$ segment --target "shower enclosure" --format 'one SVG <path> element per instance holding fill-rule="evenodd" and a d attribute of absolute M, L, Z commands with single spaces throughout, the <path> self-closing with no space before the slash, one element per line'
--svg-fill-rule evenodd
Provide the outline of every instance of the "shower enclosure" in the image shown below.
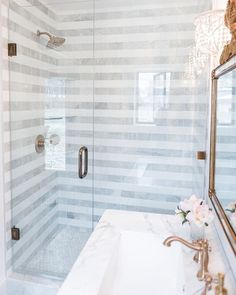
<path fill-rule="evenodd" d="M 194 44 L 194 17 L 210 8 L 210 1 L 180 0 L 165 1 L 159 0 L 98 0 L 94 1 L 24 0 L 11 0 L 9 10 L 9 43 L 17 43 L 17 55 L 9 57 L 10 93 L 10 139 L 11 207 L 11 219 L 8 225 L 7 257 L 9 269 L 25 274 L 63 279 L 68 273 L 99 219 L 106 209 L 128 210 L 158 213 L 172 213 L 179 201 L 194 192 L 203 193 L 203 164 L 195 161 L 195 151 L 205 147 L 206 118 L 208 98 L 208 86 L 205 78 L 207 67 L 197 76 L 192 76 L 189 54 Z M 45 150 L 41 152 L 35 150 L 36 139 L 41 134 L 40 146 Z M 11 229 L 20 235 L 20 239 L 12 240 Z M 48 33 L 39 35 L 38 31 Z"/>

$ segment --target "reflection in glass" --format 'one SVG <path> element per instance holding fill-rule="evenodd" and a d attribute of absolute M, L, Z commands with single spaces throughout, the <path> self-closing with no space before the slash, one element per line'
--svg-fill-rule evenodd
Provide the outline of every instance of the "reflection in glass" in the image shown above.
<path fill-rule="evenodd" d="M 161 73 L 151 73 L 145 72 L 147 73 L 139 73 L 138 76 L 137 94 L 136 105 L 137 114 L 136 117 L 136 124 L 149 124 L 154 125 L 160 111 L 163 111 L 168 109 L 169 100 L 170 84 L 171 73 L 167 72 Z"/>
<path fill-rule="evenodd" d="M 217 109 L 217 126 L 216 149 L 216 178 L 215 182 L 216 192 L 219 199 L 224 208 L 227 215 L 232 224 L 236 229 L 236 184 L 235 180 L 236 176 L 236 130 L 235 117 L 236 113 L 235 106 L 236 104 L 235 87 L 236 70 L 235 70 L 219 78 L 218 86 Z"/>
<path fill-rule="evenodd" d="M 220 79 L 219 78 L 218 98 L 217 103 L 218 105 L 217 122 L 220 125 L 232 125 L 233 123 L 233 84 L 232 86 L 233 80 L 233 72 L 230 72 L 230 73 L 226 75 L 227 76 Z"/>

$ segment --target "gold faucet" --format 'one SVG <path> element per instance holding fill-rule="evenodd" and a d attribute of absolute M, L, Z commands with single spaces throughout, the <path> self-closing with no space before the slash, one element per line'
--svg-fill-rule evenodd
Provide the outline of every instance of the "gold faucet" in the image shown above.
<path fill-rule="evenodd" d="M 218 284 L 215 289 L 215 294 L 218 295 L 226 295 L 228 294 L 227 290 L 224 286 L 224 283 L 225 275 L 221 273 L 218 273 L 218 278 L 217 282 Z"/>
<path fill-rule="evenodd" d="M 197 274 L 197 277 L 199 281 L 204 281 L 206 276 L 208 273 L 209 253 L 209 247 L 208 240 L 200 240 L 194 241 L 191 243 L 179 237 L 175 236 L 171 236 L 167 238 L 163 243 L 165 246 L 170 247 L 173 241 L 174 242 L 179 242 L 186 246 L 187 247 L 198 252 L 199 253 L 199 257 L 200 269 Z M 196 254 L 194 257 L 196 258 Z"/>
<path fill-rule="evenodd" d="M 207 295 L 208 293 L 208 291 L 212 290 L 212 286 L 213 278 L 210 274 L 206 274 L 204 280 L 205 281 L 205 285 L 202 293 L 200 294 L 203 295 Z"/>
<path fill-rule="evenodd" d="M 224 285 L 224 281 L 225 275 L 221 273 L 218 273 L 218 277 L 215 279 L 213 279 L 213 278 L 210 274 L 206 274 L 205 277 L 204 282 L 205 280 L 205 286 L 203 291 L 201 295 L 207 295 L 210 290 L 212 289 L 212 285 L 213 283 L 217 284 L 215 288 L 215 290 L 214 294 L 217 295 L 228 295 L 228 292 Z"/>

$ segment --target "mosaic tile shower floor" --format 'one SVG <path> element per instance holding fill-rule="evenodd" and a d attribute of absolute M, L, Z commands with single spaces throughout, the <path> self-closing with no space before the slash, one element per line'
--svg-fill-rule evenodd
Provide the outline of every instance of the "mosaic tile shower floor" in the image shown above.
<path fill-rule="evenodd" d="M 49 242 L 42 246 L 40 250 L 26 261 L 21 267 L 19 272 L 23 273 L 27 273 L 32 275 L 62 279 L 64 279 L 71 269 L 73 265 L 85 244 L 91 233 L 89 232 L 80 232 L 77 227 L 69 226 L 60 226 L 60 227 L 56 234 Z"/>

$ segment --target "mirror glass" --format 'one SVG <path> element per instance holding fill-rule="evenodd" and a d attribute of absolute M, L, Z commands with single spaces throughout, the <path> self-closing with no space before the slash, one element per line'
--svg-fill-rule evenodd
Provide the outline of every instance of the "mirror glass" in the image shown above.
<path fill-rule="evenodd" d="M 236 230 L 236 82 L 236 68 L 234 70 L 225 74 L 218 79 L 217 90 L 217 97 L 216 144 L 215 175 L 215 188 L 216 194 L 233 228 Z"/>

